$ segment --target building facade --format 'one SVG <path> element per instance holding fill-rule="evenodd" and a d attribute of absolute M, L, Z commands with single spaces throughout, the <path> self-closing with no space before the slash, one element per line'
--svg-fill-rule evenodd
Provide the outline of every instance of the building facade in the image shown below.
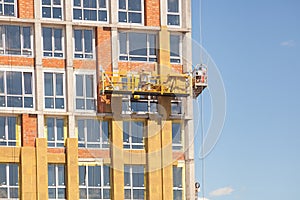
<path fill-rule="evenodd" d="M 187 72 L 191 72 L 191 0 L 0 0 L 0 186 L 0 199 L 44 200 L 49 199 L 111 199 L 116 200 L 127 199 L 168 200 L 195 199 L 192 91 L 191 82 Z"/>

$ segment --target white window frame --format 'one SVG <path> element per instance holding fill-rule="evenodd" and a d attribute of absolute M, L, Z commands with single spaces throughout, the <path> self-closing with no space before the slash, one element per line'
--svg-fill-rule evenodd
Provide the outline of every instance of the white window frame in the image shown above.
<path fill-rule="evenodd" d="M 173 151 L 182 151 L 183 149 L 183 140 L 184 134 L 183 127 L 183 123 L 179 121 L 172 121 L 172 147 Z M 180 133 L 179 133 L 180 135 L 180 141 L 178 144 L 177 142 L 175 143 L 173 139 L 173 124 L 179 124 L 180 128 L 179 126 L 180 131 L 179 129 Z M 177 132 L 176 134 L 178 134 Z"/>
<path fill-rule="evenodd" d="M 55 194 L 56 198 L 50 198 L 49 196 L 49 200 L 62 199 L 66 199 L 67 194 L 66 187 L 66 167 L 62 164 L 48 164 L 48 170 L 50 165 L 54 166 L 54 177 L 55 175 L 54 181 L 55 181 L 54 185 L 49 185 L 49 181 L 48 184 L 48 196 L 49 194 L 49 189 L 55 189 Z M 62 167 L 63 165 L 64 173 L 64 183 L 60 184 L 59 181 L 59 167 Z M 65 198 L 59 198 L 58 195 L 58 190 L 60 189 L 64 189 L 65 191 Z M 49 169 L 48 171 L 48 179 L 49 177 Z M 51 175 L 53 175 L 52 173 Z"/>
<path fill-rule="evenodd" d="M 182 195 L 182 200 L 183 198 L 184 192 L 183 187 L 184 181 L 183 176 L 184 178 L 184 172 L 183 167 L 175 166 L 173 164 L 173 171 L 172 169 L 173 173 L 173 193 L 176 191 L 181 191 Z M 176 173 L 174 173 L 174 168 L 181 168 L 181 182 L 182 184 L 178 186 L 175 186 L 174 183 L 174 175 L 179 175 Z M 173 195 L 174 197 L 175 200 L 175 195 Z"/>
<path fill-rule="evenodd" d="M 65 71 L 63 70 L 58 70 L 56 69 L 55 71 L 51 70 L 44 70 L 43 73 L 44 91 L 43 95 L 44 107 L 45 110 L 59 112 L 65 112 L 66 110 L 66 88 Z M 55 76 L 53 76 L 53 96 L 46 96 L 45 93 L 45 73 L 51 73 Z M 63 76 L 63 95 L 56 95 L 56 78 L 56 74 L 62 74 Z M 55 99 L 58 98 L 63 98 L 64 100 L 64 108 L 62 109 L 54 108 L 56 107 L 55 103 Z M 46 108 L 46 98 L 52 98 L 53 100 L 53 108 Z"/>
<path fill-rule="evenodd" d="M 122 101 L 122 114 L 145 114 L 152 113 L 150 114 L 158 113 L 158 99 L 155 97 L 157 96 L 151 96 L 149 95 L 145 97 L 147 98 L 141 98 L 136 100 L 130 95 L 125 95 L 127 96 L 123 96 Z M 134 111 L 133 108 L 133 102 L 136 102 L 147 103 L 147 111 Z M 155 104 L 156 106 L 155 110 L 153 112 L 151 105 L 152 105 Z M 127 107 L 127 109 L 124 109 L 124 106 Z M 126 103 L 126 106 L 125 105 Z"/>
<path fill-rule="evenodd" d="M 184 114 L 184 109 L 182 99 L 177 98 L 172 100 L 171 101 L 171 115 L 174 116 L 183 116 Z M 177 105 L 177 106 L 180 110 L 180 112 L 177 112 L 173 111 L 173 109 L 172 105 Z"/>
<path fill-rule="evenodd" d="M 73 6 L 72 11 L 72 18 L 74 21 L 78 21 L 93 22 L 93 23 L 97 22 L 102 23 L 106 23 L 106 25 L 109 21 L 109 13 L 110 9 L 109 8 L 109 4 L 108 0 L 105 0 L 106 4 L 106 8 L 101 8 L 99 4 L 99 0 L 96 0 L 96 8 L 85 8 L 83 4 L 83 1 L 85 0 L 80 0 L 81 2 L 81 6 L 76 6 L 74 5 L 74 1 L 72 0 L 73 1 L 72 6 Z M 96 11 L 96 20 L 92 20 L 84 19 L 84 10 L 95 11 Z M 107 13 L 106 20 L 107 21 L 100 21 L 99 18 L 99 11 L 105 11 Z M 82 10 L 81 11 L 81 19 L 74 19 L 74 9 Z"/>
<path fill-rule="evenodd" d="M 16 163 L 0 163 L 0 165 L 4 165 L 6 169 L 5 171 L 6 175 L 6 183 L 1 183 L 0 185 L 0 189 L 6 189 L 7 191 L 7 198 L 1 198 L 0 196 L 0 199 L 19 199 L 20 193 L 19 183 L 17 182 L 16 185 L 11 185 L 10 180 L 10 173 L 12 166 L 17 166 L 18 168 L 18 173 L 16 174 L 17 178 L 18 182 L 19 181 L 19 165 Z M 16 198 L 11 197 L 11 195 L 10 194 L 12 189 L 18 189 L 18 197 Z"/>
<path fill-rule="evenodd" d="M 167 24 L 167 26 L 174 27 L 181 27 L 182 21 L 182 3 L 181 1 L 183 0 L 178 0 L 178 12 L 173 12 L 169 11 L 168 2 L 168 0 L 166 0 L 167 16 L 167 20 L 166 18 Z M 169 15 L 173 15 L 174 17 L 174 15 L 179 17 L 179 24 L 177 25 L 172 25 L 168 23 L 168 17 Z"/>
<path fill-rule="evenodd" d="M 42 39 L 43 53 L 43 57 L 46 58 L 59 58 L 63 59 L 65 57 L 64 50 L 65 36 L 64 29 L 63 27 L 59 27 L 53 26 L 52 27 L 46 26 L 42 26 Z M 43 28 L 51 28 L 51 32 L 52 42 L 51 47 L 52 45 L 52 51 L 50 51 L 44 50 L 44 43 Z M 61 42 L 62 50 L 55 50 L 55 43 L 54 30 L 56 29 L 61 29 L 62 33 Z M 51 56 L 45 56 L 45 53 L 50 53 L 53 55 Z M 62 56 L 56 56 L 54 55 L 58 53 L 58 54 L 62 54 Z"/>
<path fill-rule="evenodd" d="M 84 183 L 80 183 L 80 179 L 79 182 L 79 196 L 80 200 L 83 200 L 90 199 L 89 196 L 88 190 L 91 189 L 95 189 L 100 190 L 102 198 L 99 199 L 104 199 L 104 190 L 110 190 L 111 188 L 111 183 L 105 183 L 104 180 L 104 165 L 105 167 L 109 167 L 108 165 L 97 163 L 87 163 L 89 162 L 81 163 L 79 161 L 79 168 L 82 167 L 86 168 L 85 169 L 85 178 Z M 100 182 L 101 184 L 97 186 L 90 186 L 88 185 L 89 179 L 89 167 L 100 167 Z M 80 198 L 80 189 L 85 189 L 87 192 L 87 198 Z M 110 199 L 112 198 L 111 191 L 110 192 Z M 109 170 L 109 182 L 110 180 L 110 172 Z M 78 173 L 79 175 L 80 178 L 80 169 Z"/>
<path fill-rule="evenodd" d="M 73 53 L 73 58 L 76 59 L 81 59 L 94 60 L 96 59 L 95 52 L 95 30 L 92 28 L 81 28 L 75 27 L 77 28 L 73 28 L 73 42 L 74 46 Z M 92 31 L 92 53 L 85 53 L 84 35 L 84 33 L 85 29 L 86 30 L 88 30 Z M 76 51 L 75 47 L 76 47 L 75 35 L 74 32 L 75 30 L 79 30 L 83 32 L 81 40 L 82 46 L 82 51 Z M 83 57 L 81 58 L 75 57 L 75 54 L 82 54 Z M 91 58 L 86 58 L 86 55 L 89 55 L 93 57 Z"/>
<path fill-rule="evenodd" d="M 119 0 L 117 0 L 118 12 L 118 23 L 123 24 L 129 24 L 140 25 L 144 25 L 145 10 L 144 5 L 144 0 L 140 0 L 141 2 L 141 11 L 138 11 L 128 10 L 128 1 L 130 0 L 125 0 L 126 2 L 126 9 L 120 9 L 119 6 Z M 137 13 L 141 14 L 141 23 L 135 23 L 127 21 L 129 20 L 129 13 Z M 119 12 L 126 12 L 127 22 L 120 22 L 119 19 Z"/>
<path fill-rule="evenodd" d="M 119 31 L 118 34 L 118 49 L 119 61 L 124 62 L 149 62 L 153 63 L 157 62 L 158 56 L 158 38 L 157 33 L 153 32 L 141 32 L 137 31 L 133 32 L 123 31 Z M 130 49 L 129 34 L 132 33 L 136 33 L 145 34 L 147 39 L 147 46 L 145 47 L 147 50 L 147 54 L 146 56 L 138 55 L 130 55 Z M 121 54 L 120 49 L 121 49 L 120 42 L 120 33 L 126 34 L 126 54 Z M 151 55 L 150 52 L 150 39 L 149 35 L 154 35 L 156 42 L 155 40 L 156 55 Z M 147 59 L 145 61 L 133 60 L 131 59 L 133 58 L 143 58 Z M 125 58 L 126 59 L 121 59 L 121 57 Z"/>
<path fill-rule="evenodd" d="M 145 139 L 144 141 L 145 135 L 145 121 L 138 121 L 133 120 L 131 121 L 123 121 L 123 147 L 124 149 L 137 150 L 141 150 L 145 148 Z M 135 143 L 132 141 L 132 137 L 133 131 L 134 126 L 138 126 L 135 122 L 142 123 L 143 127 L 142 126 L 143 131 L 143 135 L 142 142 L 140 143 Z M 129 123 L 128 128 L 128 133 L 125 133 L 124 127 L 124 123 Z M 124 134 L 127 134 L 128 136 L 128 140 L 125 141 Z M 136 148 L 137 147 L 139 148 Z"/>
<path fill-rule="evenodd" d="M 145 167 L 144 165 L 124 165 L 124 174 L 126 171 L 125 167 L 128 167 L 129 168 L 130 184 L 131 185 L 125 185 L 125 180 L 124 183 L 124 200 L 136 200 L 133 196 L 133 190 L 143 190 L 144 192 L 144 200 L 146 196 L 145 195 L 145 191 L 146 187 L 145 186 L 145 182 L 146 182 L 144 178 L 144 182 L 143 186 L 139 187 L 133 186 L 133 177 L 135 172 L 133 170 L 133 166 L 137 166 L 142 167 L 144 168 L 143 174 L 144 172 L 144 176 L 145 177 Z M 131 198 L 125 198 L 125 190 L 130 190 L 130 194 Z M 141 200 L 143 199 L 139 199 L 137 200 Z"/>
<path fill-rule="evenodd" d="M 2 68 L 1 67 L 0 72 L 3 72 L 3 76 L 4 92 L 2 93 L 0 93 L 0 97 L 4 97 L 5 99 L 5 106 L 0 108 L 6 110 L 16 109 L 27 110 L 34 110 L 35 108 L 35 81 L 34 79 L 35 75 L 33 70 L 29 69 L 8 68 Z M 20 95 L 12 94 L 8 94 L 6 81 L 7 77 L 6 73 L 8 72 L 18 72 L 22 73 L 22 94 Z M 32 85 L 31 86 L 32 94 L 25 94 L 25 88 L 24 77 L 24 73 L 31 73 L 32 77 L 31 81 Z M 22 98 L 22 107 L 8 107 L 8 97 L 17 97 Z M 24 107 L 24 99 L 27 98 L 32 98 L 32 103 L 33 103 L 32 107 Z"/>
<path fill-rule="evenodd" d="M 77 119 L 76 119 L 78 134 L 78 148 L 82 148 L 97 149 L 108 149 L 109 147 L 109 139 L 111 131 L 111 129 L 110 122 L 107 120 L 102 120 L 95 118 L 79 118 Z M 97 136 L 99 136 L 99 141 L 92 142 L 88 141 L 87 140 L 87 134 L 88 136 L 87 127 L 87 120 L 95 120 L 99 122 L 99 129 L 100 131 Z M 84 126 L 84 138 L 79 138 L 79 126 L 78 124 L 79 120 L 83 120 Z M 108 141 L 104 141 L 103 138 L 104 140 L 103 122 L 108 123 L 108 131 L 107 135 L 108 137 Z M 95 145 L 99 145 L 98 147 L 94 147 Z M 89 146 L 92 145 L 91 147 Z"/>
<path fill-rule="evenodd" d="M 49 19 L 53 20 L 57 20 L 60 21 L 64 20 L 64 0 L 60 0 L 61 4 L 59 5 L 54 5 L 53 0 L 49 0 L 51 1 L 50 5 L 43 5 L 42 0 L 41 1 L 41 18 L 49 20 Z M 61 18 L 54 18 L 53 15 L 53 10 L 56 8 L 60 8 L 61 10 Z M 50 8 L 51 12 L 51 16 L 50 18 L 46 17 L 43 17 L 43 8 Z"/>
<path fill-rule="evenodd" d="M 2 5 L 2 10 L 0 10 L 0 16 L 3 17 L 17 17 L 17 10 L 18 12 L 17 5 L 17 0 L 13 0 L 15 1 L 13 3 L 7 2 L 3 2 L 6 0 L 0 0 L 0 5 Z M 10 16 L 12 15 L 4 15 L 4 6 L 6 5 L 13 5 L 14 7 L 14 15 Z"/>
<path fill-rule="evenodd" d="M 46 116 L 45 119 L 45 129 L 44 127 L 46 138 L 47 138 L 47 142 L 48 148 L 64 148 L 65 145 L 65 141 L 67 137 L 66 124 L 66 119 L 63 117 Z M 48 119 L 52 119 L 54 120 L 54 124 L 52 128 L 53 128 L 54 134 L 54 138 L 51 138 L 54 140 L 49 140 L 48 126 L 47 122 Z M 58 140 L 57 129 L 57 120 L 63 120 L 63 138 L 59 139 Z M 54 145 L 49 145 L 52 144 Z"/>
<path fill-rule="evenodd" d="M 170 36 L 170 40 L 171 42 L 171 37 L 172 35 L 177 36 L 179 36 L 179 56 L 171 56 L 171 50 L 172 52 L 171 45 L 170 46 L 170 63 L 173 64 L 182 64 L 183 60 L 182 62 L 182 56 L 183 40 L 183 35 L 179 33 L 177 33 L 171 32 Z M 172 59 L 176 59 L 180 61 L 181 62 L 172 62 Z"/>
<path fill-rule="evenodd" d="M 4 134 L 3 138 L 0 138 L 0 146 L 19 146 L 20 130 L 20 124 L 19 117 L 18 116 L 10 115 L 9 116 L 5 115 L 0 115 L 0 118 L 4 118 Z M 15 127 L 15 133 L 13 133 L 9 132 L 8 128 L 8 118 L 15 118 L 16 122 Z M 9 135 L 14 135 L 15 139 L 13 140 L 9 140 Z"/>
<path fill-rule="evenodd" d="M 88 112 L 95 113 L 97 110 L 97 95 L 96 97 L 97 92 L 96 74 L 95 72 L 87 71 L 76 70 L 74 74 L 74 83 L 75 89 L 74 93 L 75 99 L 74 101 L 75 109 L 76 112 Z M 86 97 L 86 83 L 85 79 L 87 75 L 89 75 L 93 76 L 93 87 L 92 89 L 93 93 L 93 97 Z M 83 84 L 83 96 L 77 96 L 76 91 L 76 85 L 77 81 L 76 77 L 77 75 L 81 75 L 84 77 Z M 94 100 L 94 104 L 95 108 L 93 109 L 87 109 L 86 106 L 86 100 Z M 79 109 L 78 110 L 76 100 L 79 99 L 84 100 L 85 104 L 84 108 L 83 109 Z"/>
<path fill-rule="evenodd" d="M 2 41 L 2 44 L 0 43 L 0 55 L 8 55 L 15 56 L 30 57 L 34 57 L 33 44 L 33 29 L 32 25 L 8 24 L 1 24 L 0 27 L 0 38 L 1 36 L 0 42 Z M 13 54 L 6 52 L 8 51 L 10 51 L 6 49 L 6 36 L 4 27 L 6 27 L 7 26 L 16 26 L 20 27 L 20 54 Z M 23 28 L 30 28 L 30 48 L 24 48 L 24 43 Z"/>

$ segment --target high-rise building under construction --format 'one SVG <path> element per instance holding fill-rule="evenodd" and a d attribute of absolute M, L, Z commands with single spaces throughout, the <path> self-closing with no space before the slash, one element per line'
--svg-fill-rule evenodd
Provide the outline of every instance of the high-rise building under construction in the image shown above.
<path fill-rule="evenodd" d="M 195 199 L 194 160 L 193 97 L 197 96 L 206 85 L 202 75 L 199 80 L 192 74 L 191 21 L 191 0 L 0 0 L 0 195 L 0 199 L 42 200 L 51 199 L 105 199 L 120 200 L 125 199 L 168 200 Z"/>

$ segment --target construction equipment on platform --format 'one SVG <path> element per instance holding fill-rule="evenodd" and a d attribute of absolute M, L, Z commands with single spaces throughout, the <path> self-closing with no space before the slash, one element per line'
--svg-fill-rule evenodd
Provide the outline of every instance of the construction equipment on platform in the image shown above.
<path fill-rule="evenodd" d="M 197 98 L 207 86 L 207 67 L 203 64 L 199 64 L 198 66 L 197 64 L 192 73 L 193 78 L 192 78 L 193 96 L 195 98 Z"/>
<path fill-rule="evenodd" d="M 195 97 L 197 97 L 207 85 L 206 79 L 206 69 L 202 68 L 197 69 L 199 70 L 195 70 L 191 73 L 187 74 L 179 74 L 158 75 L 153 72 L 147 72 L 143 71 L 139 73 L 137 72 L 123 72 L 114 73 L 106 72 L 102 71 L 101 73 L 100 94 L 117 94 L 148 95 L 156 96 L 160 95 L 169 96 L 187 96 L 192 95 Z"/>

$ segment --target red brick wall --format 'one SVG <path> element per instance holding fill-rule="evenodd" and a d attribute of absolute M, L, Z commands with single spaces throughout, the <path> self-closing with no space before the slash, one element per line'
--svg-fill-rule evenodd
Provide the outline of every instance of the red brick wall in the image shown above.
<path fill-rule="evenodd" d="M 33 19 L 34 17 L 34 0 L 20 0 L 16 1 L 18 2 L 18 16 L 19 18 L 23 18 L 28 19 L 28 18 Z"/>
<path fill-rule="evenodd" d="M 43 67 L 54 68 L 64 68 L 65 66 L 65 60 L 63 59 L 58 59 L 51 58 L 47 59 L 43 59 L 42 62 Z"/>
<path fill-rule="evenodd" d="M 145 0 L 145 25 L 148 26 L 160 26 L 160 0 Z"/>
<path fill-rule="evenodd" d="M 147 72 L 155 71 L 155 65 L 154 63 L 140 62 L 119 62 L 118 65 L 119 71 L 122 72 L 134 71 L 135 72 L 141 72 L 142 70 L 149 71 Z"/>
<path fill-rule="evenodd" d="M 17 66 L 34 66 L 34 60 L 33 58 L 29 58 L 20 56 L 0 56 L 0 65 L 4 65 Z"/>
<path fill-rule="evenodd" d="M 94 60 L 86 60 L 82 59 L 84 60 L 74 60 L 73 63 L 73 68 L 76 69 L 88 69 L 95 70 L 96 68 L 96 61 Z"/>
<path fill-rule="evenodd" d="M 35 139 L 37 136 L 37 115 L 22 114 L 22 126 L 21 124 L 22 130 L 22 145 L 25 146 L 35 146 Z"/>
<path fill-rule="evenodd" d="M 176 72 L 182 73 L 183 71 L 183 66 L 180 64 L 171 64 L 171 68 Z"/>
<path fill-rule="evenodd" d="M 111 50 L 112 52 L 111 43 L 111 32 L 110 28 L 107 28 L 97 27 L 96 34 L 96 46 L 98 54 L 98 66 L 102 66 L 102 68 L 106 71 L 112 71 L 112 59 Z"/>
<path fill-rule="evenodd" d="M 78 152 L 78 157 L 81 158 L 109 158 L 110 156 L 110 151 L 108 150 L 104 150 L 88 149 L 79 149 Z"/>

